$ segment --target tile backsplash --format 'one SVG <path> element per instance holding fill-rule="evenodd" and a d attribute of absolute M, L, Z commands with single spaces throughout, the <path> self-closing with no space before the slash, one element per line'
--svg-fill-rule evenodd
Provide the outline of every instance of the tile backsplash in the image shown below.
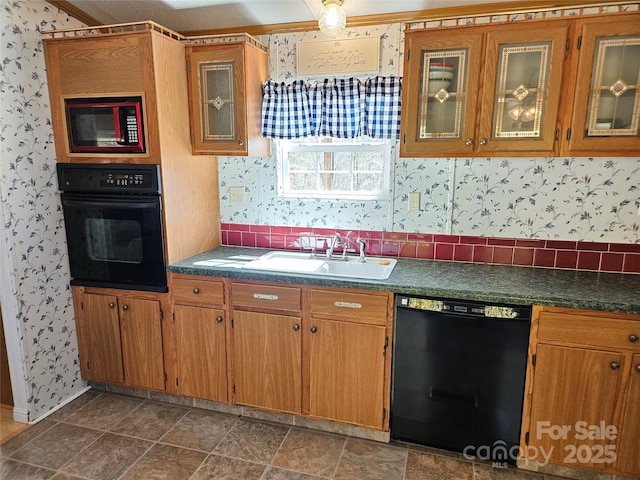
<path fill-rule="evenodd" d="M 320 228 L 310 228 L 222 223 L 222 241 L 223 245 L 291 250 L 305 250 L 300 246 L 305 244 L 301 239 L 310 235 L 329 238 L 336 232 L 340 233 L 343 239 L 347 238 L 347 248 L 356 250 L 355 239 L 360 238 L 366 239 L 366 255 L 412 258 L 435 260 L 498 264 L 521 266 L 640 274 L 640 244 L 511 238 L 434 234 L 418 234 L 369 230 L 347 230 Z"/>

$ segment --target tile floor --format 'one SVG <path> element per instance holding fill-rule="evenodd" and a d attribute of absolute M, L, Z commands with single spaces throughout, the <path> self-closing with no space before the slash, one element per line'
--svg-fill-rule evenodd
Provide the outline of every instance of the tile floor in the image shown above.
<path fill-rule="evenodd" d="M 514 470 L 496 469 L 483 463 L 467 461 L 452 454 L 420 447 L 379 443 L 361 439 L 239 417 L 234 415 L 187 407 L 159 403 L 148 400 L 90 391 L 0 447 L 0 480 L 116 480 L 206 480 L 317 480 L 321 479 L 394 480 L 548 480 L 561 478 Z"/>

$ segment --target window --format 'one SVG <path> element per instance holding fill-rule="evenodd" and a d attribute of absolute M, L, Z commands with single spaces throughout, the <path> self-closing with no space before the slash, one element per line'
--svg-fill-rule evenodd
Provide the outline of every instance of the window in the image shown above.
<path fill-rule="evenodd" d="M 291 197 L 345 199 L 373 200 L 388 199 L 390 195 L 390 170 L 391 142 L 374 142 L 352 141 L 324 138 L 314 142 L 304 141 L 279 141 L 279 167 L 278 176 L 280 196 Z"/>

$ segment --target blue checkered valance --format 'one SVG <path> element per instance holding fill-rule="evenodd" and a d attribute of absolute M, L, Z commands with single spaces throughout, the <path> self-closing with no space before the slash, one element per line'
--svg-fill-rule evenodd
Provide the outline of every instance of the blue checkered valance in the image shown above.
<path fill-rule="evenodd" d="M 355 78 L 326 80 L 313 84 L 299 80 L 289 84 L 268 81 L 263 84 L 262 127 L 262 137 L 278 139 L 290 139 L 317 136 L 325 136 L 339 138 L 354 138 L 365 134 L 374 138 L 398 138 L 400 130 L 401 92 L 401 77 L 376 77 L 362 81 Z"/>

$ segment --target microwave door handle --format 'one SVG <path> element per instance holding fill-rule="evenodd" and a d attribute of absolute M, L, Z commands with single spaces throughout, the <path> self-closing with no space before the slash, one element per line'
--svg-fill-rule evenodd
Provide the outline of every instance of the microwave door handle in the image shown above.
<path fill-rule="evenodd" d="M 123 137 L 123 132 L 121 127 L 120 116 L 120 107 L 113 107 L 113 116 L 115 132 L 115 139 L 117 144 L 124 144 L 125 140 Z"/>

